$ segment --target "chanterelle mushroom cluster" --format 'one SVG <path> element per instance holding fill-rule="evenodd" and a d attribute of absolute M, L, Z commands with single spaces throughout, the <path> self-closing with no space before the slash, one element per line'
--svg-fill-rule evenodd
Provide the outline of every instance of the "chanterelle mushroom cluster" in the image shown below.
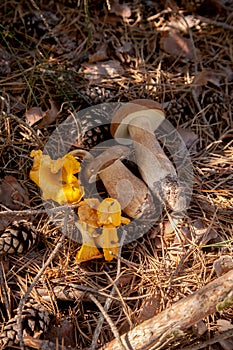
<path fill-rule="evenodd" d="M 61 204 L 67 203 L 72 204 L 80 202 L 78 210 L 79 221 L 76 223 L 82 235 L 83 243 L 81 248 L 77 254 L 76 258 L 79 263 L 85 261 L 103 256 L 98 248 L 102 248 L 105 260 L 110 261 L 114 258 L 113 254 L 118 255 L 119 239 L 118 241 L 117 227 L 123 224 L 128 224 L 130 220 L 121 216 L 121 207 L 118 201 L 112 198 L 106 198 L 100 203 L 99 199 L 91 198 L 81 200 L 84 194 L 84 190 L 79 181 L 74 175 L 80 171 L 80 164 L 70 153 L 56 160 L 52 160 L 48 155 L 43 155 L 41 150 L 31 152 L 31 156 L 34 160 L 33 166 L 30 172 L 30 178 L 42 189 L 42 195 L 44 199 L 51 199 Z M 102 228 L 100 235 L 95 229 Z"/>
<path fill-rule="evenodd" d="M 102 255 L 98 248 L 98 247 L 102 247 L 105 260 L 110 261 L 115 257 L 112 253 L 118 256 L 118 250 L 119 246 L 117 230 L 116 228 L 122 224 L 128 224 L 130 220 L 121 216 L 121 208 L 119 203 L 116 199 L 110 198 L 106 198 L 100 203 L 98 199 L 86 199 L 79 204 L 78 215 L 80 220 L 77 224 L 82 235 L 83 241 L 82 247 L 77 254 L 76 258 L 78 262 L 86 261 L 95 258 L 102 257 Z M 102 228 L 102 232 L 97 234 L 96 228 Z"/>

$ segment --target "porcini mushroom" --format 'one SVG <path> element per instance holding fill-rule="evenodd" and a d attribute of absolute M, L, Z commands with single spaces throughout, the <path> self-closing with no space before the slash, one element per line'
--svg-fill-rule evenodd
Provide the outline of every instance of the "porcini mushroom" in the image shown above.
<path fill-rule="evenodd" d="M 90 183 L 95 181 L 97 176 L 101 179 L 110 197 L 117 199 L 121 206 L 121 207 L 125 214 L 132 218 L 138 218 L 147 210 L 153 206 L 153 198 L 148 188 L 144 182 L 138 178 L 121 162 L 121 158 L 129 156 L 130 150 L 127 146 L 116 145 L 109 148 L 89 163 L 84 170 L 85 176 Z"/>
<path fill-rule="evenodd" d="M 165 115 L 163 109 L 157 102 L 147 99 L 139 99 L 125 104 L 120 108 L 117 111 L 113 117 L 110 129 L 113 137 L 121 144 L 129 144 L 133 142 L 137 164 L 142 177 L 153 193 L 172 208 L 174 205 L 174 199 L 170 193 L 174 191 L 174 197 L 177 193 L 177 176 L 175 168 L 164 152 L 155 136 L 154 132 L 165 119 Z"/>

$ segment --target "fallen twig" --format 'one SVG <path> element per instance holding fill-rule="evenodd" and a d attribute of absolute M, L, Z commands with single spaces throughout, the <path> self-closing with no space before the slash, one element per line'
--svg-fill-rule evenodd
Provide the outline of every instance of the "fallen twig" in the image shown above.
<path fill-rule="evenodd" d="M 122 344 L 127 344 L 130 349 L 139 350 L 145 350 L 153 348 L 153 349 L 157 349 L 156 343 L 160 342 L 160 338 L 166 333 L 166 337 L 169 337 L 176 333 L 186 329 L 198 322 L 208 315 L 216 311 L 216 308 L 219 302 L 223 301 L 232 291 L 233 287 L 233 269 L 227 273 L 211 282 L 188 297 L 182 299 L 156 316 L 147 320 L 130 331 L 121 336 Z M 103 346 L 100 350 L 120 350 L 120 348 L 117 340 L 116 339 L 111 342 Z"/>

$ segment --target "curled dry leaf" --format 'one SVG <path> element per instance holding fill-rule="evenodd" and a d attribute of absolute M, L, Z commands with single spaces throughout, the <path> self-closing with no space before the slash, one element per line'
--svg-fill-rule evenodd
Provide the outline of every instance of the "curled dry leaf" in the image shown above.
<path fill-rule="evenodd" d="M 179 127 L 178 126 L 177 130 L 182 138 L 184 142 L 186 147 L 194 153 L 196 152 L 196 144 L 198 140 L 198 136 L 190 129 L 186 129 Z"/>
<path fill-rule="evenodd" d="M 39 107 L 32 107 L 27 110 L 25 114 L 26 122 L 31 126 L 33 125 L 43 118 L 43 113 L 41 108 Z"/>
<path fill-rule="evenodd" d="M 218 236 L 218 235 L 213 229 L 209 229 L 204 223 L 203 220 L 199 219 L 198 219 L 189 227 L 191 228 L 183 227 L 182 226 L 182 231 L 184 235 L 185 236 L 189 239 L 194 241 L 196 244 L 203 245 L 207 244 L 210 240 L 216 239 Z"/>
<path fill-rule="evenodd" d="M 11 209 L 18 210 L 22 209 L 26 203 L 27 206 L 29 203 L 29 198 L 27 190 L 22 186 L 19 183 L 15 177 L 10 175 L 6 175 L 5 178 L 0 180 L 0 203 Z"/>
<path fill-rule="evenodd" d="M 86 79 L 91 80 L 89 81 L 101 82 L 105 77 L 107 78 L 111 78 L 116 77 L 122 74 L 123 73 L 123 69 L 121 65 L 118 61 L 114 60 L 108 60 L 110 61 L 102 62 L 98 62 L 95 64 L 90 64 L 86 63 L 82 65 L 84 74 L 85 74 Z"/>
<path fill-rule="evenodd" d="M 132 13 L 131 14 L 131 10 L 129 6 L 124 4 L 119 4 L 119 2 L 117 1 L 112 1 L 110 4 L 110 13 L 114 13 L 114 14 L 123 18 L 124 19 L 130 18 Z"/>
<path fill-rule="evenodd" d="M 144 322 L 144 321 L 149 319 L 158 314 L 160 309 L 160 305 L 161 295 L 158 293 L 154 293 L 154 294 L 147 298 L 141 310 L 139 317 L 140 323 Z"/>
<path fill-rule="evenodd" d="M 49 109 L 44 113 L 43 118 L 39 124 L 38 123 L 38 128 L 44 127 L 49 125 L 53 123 L 56 119 L 58 115 L 59 111 L 59 108 L 58 110 L 57 106 L 54 101 L 50 99 L 49 101 L 50 103 L 50 109 Z"/>
<path fill-rule="evenodd" d="M 195 54 L 193 46 L 191 40 L 188 38 L 183 37 L 182 35 L 176 32 L 172 32 L 168 33 L 164 33 L 161 39 L 160 44 L 162 50 L 174 57 L 182 57 L 191 60 L 195 60 Z M 197 49 L 196 52 L 197 54 Z"/>
<path fill-rule="evenodd" d="M 221 74 L 216 72 L 212 70 L 207 69 L 200 72 L 198 73 L 195 79 L 195 84 L 200 85 L 202 86 L 207 84 L 207 82 L 211 82 L 214 86 L 215 85 L 219 87 L 222 76 Z"/>
<path fill-rule="evenodd" d="M 214 261 L 213 266 L 216 273 L 218 277 L 231 270 L 232 268 L 233 270 L 233 258 L 229 255 L 224 255 L 217 259 L 218 260 Z"/>
<path fill-rule="evenodd" d="M 199 97 L 202 91 L 202 87 L 206 85 L 209 82 L 218 87 L 220 86 L 221 78 L 222 80 L 223 75 L 225 75 L 224 73 L 220 74 L 221 73 L 208 69 L 207 69 L 198 73 L 194 81 L 194 87 L 197 97 Z"/>
<path fill-rule="evenodd" d="M 104 43 L 102 45 L 98 47 L 96 52 L 93 54 L 89 56 L 89 63 L 94 63 L 99 61 L 103 61 L 107 59 L 108 58 L 107 51 L 107 45 L 108 44 Z"/>
<path fill-rule="evenodd" d="M 28 110 L 27 110 L 25 114 L 26 122 L 31 126 L 32 126 L 38 122 L 41 121 L 41 122 L 37 124 L 37 127 L 40 128 L 45 127 L 53 123 L 56 119 L 60 110 L 57 107 L 57 106 L 53 100 L 49 100 L 50 104 L 50 109 L 44 112 L 42 110 L 40 107 L 32 107 Z"/>

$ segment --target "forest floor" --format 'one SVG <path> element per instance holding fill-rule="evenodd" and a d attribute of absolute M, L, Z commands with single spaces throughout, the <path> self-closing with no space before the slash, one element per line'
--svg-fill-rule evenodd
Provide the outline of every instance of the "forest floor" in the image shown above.
<path fill-rule="evenodd" d="M 14 220 L 25 219 L 31 221 L 38 235 L 36 244 L 24 254 L 3 254 L 1 261 L 0 323 L 2 328 L 16 315 L 18 306 L 26 308 L 25 302 L 32 299 L 50 314 L 49 328 L 40 334 L 30 330 L 26 348 L 42 348 L 43 341 L 48 340 L 51 348 L 63 344 L 63 349 L 96 349 L 128 331 L 203 287 L 233 267 L 233 117 L 232 113 L 233 91 L 233 1 L 208 0 L 202 1 L 128 1 L 123 4 L 111 1 L 2 0 L 0 6 L 0 170 L 0 229 L 2 233 Z M 103 259 L 95 259 L 80 264 L 74 259 L 81 245 L 67 235 L 60 244 L 61 234 L 59 217 L 56 225 L 44 208 L 40 190 L 28 177 L 34 160 L 29 156 L 32 150 L 43 149 L 56 127 L 74 113 L 105 102 L 127 102 L 135 99 L 151 99 L 160 103 L 173 127 L 180 130 L 191 157 L 193 172 L 193 189 L 191 201 L 182 222 L 169 231 L 166 227 L 169 217 L 164 213 L 163 220 L 141 237 L 123 246 L 120 257 L 108 262 Z M 196 325 L 191 325 L 180 334 L 153 345 L 153 349 L 184 349 L 191 345 L 192 349 L 233 350 L 233 336 L 214 338 L 233 328 L 233 306 L 223 310 L 209 314 Z M 112 323 L 102 318 L 101 304 Z M 15 344 L 19 346 L 20 334 Z M 36 342 L 36 336 L 42 341 Z"/>

